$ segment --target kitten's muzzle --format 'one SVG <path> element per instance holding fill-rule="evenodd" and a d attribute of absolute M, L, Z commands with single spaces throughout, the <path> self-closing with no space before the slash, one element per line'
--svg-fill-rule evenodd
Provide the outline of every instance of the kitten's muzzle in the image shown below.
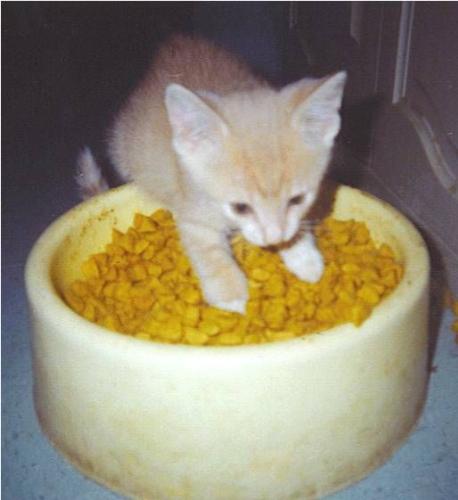
<path fill-rule="evenodd" d="M 263 238 L 264 242 L 264 246 L 273 246 L 281 244 L 284 240 L 284 236 L 282 228 L 277 226 L 269 226 L 264 232 Z"/>

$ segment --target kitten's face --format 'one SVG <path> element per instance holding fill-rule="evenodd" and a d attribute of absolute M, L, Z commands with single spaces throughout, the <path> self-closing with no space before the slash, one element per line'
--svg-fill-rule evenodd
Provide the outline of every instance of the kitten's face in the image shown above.
<path fill-rule="evenodd" d="M 345 76 L 340 73 L 326 80 L 305 80 L 277 92 L 265 89 L 244 94 L 236 94 L 222 98 L 206 95 L 206 101 L 182 87 L 173 85 L 168 88 L 166 102 L 173 133 L 173 144 L 181 163 L 198 185 L 219 203 L 231 226 L 240 230 L 247 240 L 259 246 L 275 245 L 292 239 L 300 229 L 301 220 L 314 202 L 328 163 L 335 136 L 340 128 L 339 110 Z"/>
<path fill-rule="evenodd" d="M 288 138 L 278 134 L 274 144 L 264 144 L 260 151 L 258 147 L 250 148 L 250 141 L 242 141 L 240 137 L 236 148 L 232 147 L 226 148 L 225 165 L 220 165 L 220 172 L 210 189 L 219 202 L 232 227 L 238 228 L 247 240 L 259 246 L 275 245 L 291 240 L 299 231 L 302 220 L 315 200 L 327 160 L 327 156 L 311 154 L 304 150 L 302 143 L 290 134 Z M 235 148 L 236 154 L 230 154 Z"/>
<path fill-rule="evenodd" d="M 296 189 L 289 185 L 285 185 L 276 193 L 268 195 L 255 189 L 245 189 L 233 191 L 234 195 L 222 200 L 222 208 L 227 218 L 231 222 L 231 226 L 238 228 L 247 241 L 259 246 L 276 245 L 291 240 L 300 229 L 301 221 L 316 198 L 316 190 L 310 186 L 302 185 Z M 229 194 L 233 190 L 228 190 Z"/>

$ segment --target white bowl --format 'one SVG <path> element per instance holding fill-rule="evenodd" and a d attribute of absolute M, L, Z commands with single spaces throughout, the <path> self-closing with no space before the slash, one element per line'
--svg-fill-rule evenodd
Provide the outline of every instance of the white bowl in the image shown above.
<path fill-rule="evenodd" d="M 153 343 L 111 332 L 80 317 L 62 302 L 61 293 L 80 273 L 80 263 L 90 254 L 101 250 L 110 239 L 112 226 L 124 230 L 131 224 L 134 211 L 149 213 L 159 206 L 145 199 L 131 186 L 124 186 L 81 204 L 58 219 L 42 234 L 30 254 L 26 268 L 26 282 L 32 325 L 35 406 L 42 429 L 60 452 L 85 475 L 130 497 L 160 499 L 230 500 L 316 498 L 355 482 L 383 463 L 404 441 L 416 423 L 424 402 L 427 377 L 427 335 L 429 260 L 423 239 L 409 221 L 388 205 L 361 191 L 340 186 L 333 214 L 340 219 L 354 218 L 365 221 L 376 241 L 389 243 L 405 266 L 404 277 L 394 292 L 379 305 L 359 329 L 350 324 L 288 341 L 257 345 L 226 347 L 199 347 Z"/>

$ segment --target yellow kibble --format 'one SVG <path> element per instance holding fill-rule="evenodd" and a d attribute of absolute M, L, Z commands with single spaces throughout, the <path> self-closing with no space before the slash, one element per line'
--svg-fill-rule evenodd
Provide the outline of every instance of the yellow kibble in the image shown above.
<path fill-rule="evenodd" d="M 303 323 L 303 322 L 294 321 L 290 319 L 290 320 L 285 323 L 285 331 L 289 332 L 294 333 L 295 336 L 299 336 L 307 332 L 304 324 Z"/>
<path fill-rule="evenodd" d="M 177 319 L 173 319 L 165 323 L 164 323 L 159 333 L 162 338 L 172 342 L 176 342 L 180 340 L 183 334 L 182 329 L 180 323 Z"/>
<path fill-rule="evenodd" d="M 350 320 L 356 325 L 360 325 L 368 316 L 370 312 L 370 310 L 368 307 L 361 304 L 356 304 L 350 309 L 349 314 Z"/>
<path fill-rule="evenodd" d="M 403 275 L 403 269 L 401 265 L 396 263 L 395 263 L 393 267 L 397 280 L 398 283 L 401 279 Z"/>
<path fill-rule="evenodd" d="M 393 250 L 385 243 L 381 245 L 379 249 L 379 254 L 383 257 L 387 257 L 391 259 L 394 259 L 395 257 Z"/>
<path fill-rule="evenodd" d="M 452 303 L 452 304 L 451 308 L 453 312 L 457 317 L 458 315 L 458 300 L 454 300 Z"/>
<path fill-rule="evenodd" d="M 315 316 L 319 321 L 328 322 L 333 322 L 335 319 L 335 315 L 333 309 L 329 307 L 324 307 L 317 309 Z"/>
<path fill-rule="evenodd" d="M 260 268 L 256 268 L 252 270 L 251 276 L 254 280 L 262 282 L 266 281 L 270 278 L 271 274 L 264 269 Z"/>
<path fill-rule="evenodd" d="M 217 318 L 216 323 L 222 331 L 226 331 L 225 332 L 233 330 L 238 324 L 239 322 L 239 316 L 236 314 L 233 314 L 229 315 L 222 315 Z"/>
<path fill-rule="evenodd" d="M 104 317 L 100 322 L 101 326 L 105 326 L 103 327 L 116 331 L 120 330 L 120 326 L 118 318 L 113 314 L 109 314 Z"/>
<path fill-rule="evenodd" d="M 254 333 L 252 334 L 248 334 L 244 336 L 243 340 L 244 344 L 258 344 L 262 342 L 263 340 L 261 335 L 259 334 Z"/>
<path fill-rule="evenodd" d="M 157 303 L 156 301 L 148 314 L 147 319 L 151 318 L 152 321 L 156 321 L 165 322 L 169 320 L 171 316 L 172 318 L 171 312 L 166 309 L 157 301 Z"/>
<path fill-rule="evenodd" d="M 146 268 L 141 264 L 135 264 L 127 270 L 129 278 L 133 280 L 134 281 L 140 281 L 145 279 L 148 275 Z"/>
<path fill-rule="evenodd" d="M 164 209 L 158 209 L 151 215 L 151 219 L 154 221 L 159 222 L 157 223 L 162 224 L 171 220 L 172 220 L 172 217 L 170 212 Z"/>
<path fill-rule="evenodd" d="M 374 269 L 363 269 L 360 274 L 361 279 L 366 282 L 376 282 L 378 279 L 378 274 L 376 270 Z"/>
<path fill-rule="evenodd" d="M 192 305 L 187 305 L 184 311 L 183 317 L 183 321 L 185 325 L 196 327 L 199 322 L 200 318 L 200 311 L 199 307 Z"/>
<path fill-rule="evenodd" d="M 321 280 L 314 284 L 302 282 L 286 269 L 278 254 L 250 245 L 238 235 L 232 242 L 234 256 L 247 276 L 249 285 L 249 296 L 245 315 L 220 310 L 204 303 L 198 279 L 184 253 L 170 212 L 160 209 L 151 216 L 136 213 L 133 225 L 124 233 L 114 228 L 112 232 L 112 241 L 105 246 L 105 251 L 90 256 L 81 266 L 82 278 L 73 282 L 63 295 L 68 305 L 87 319 L 107 328 L 143 339 L 171 343 L 181 342 L 193 345 L 227 346 L 278 341 L 323 330 L 348 321 L 360 325 L 370 314 L 373 307 L 389 294 L 402 278 L 403 270 L 392 249 L 386 243 L 376 247 L 365 224 L 353 220 L 343 221 L 328 218 L 316 229 L 317 243 L 325 260 L 325 269 Z"/>
<path fill-rule="evenodd" d="M 232 333 L 222 333 L 218 338 L 218 343 L 222 345 L 237 345 L 242 343 L 243 337 L 243 336 L 238 334 Z"/>
<path fill-rule="evenodd" d="M 115 281 L 118 277 L 118 273 L 116 268 L 114 267 L 109 267 L 103 276 L 104 280 L 109 281 Z"/>
<path fill-rule="evenodd" d="M 151 296 L 148 296 L 144 297 L 134 297 L 133 301 L 133 305 L 138 309 L 142 311 L 149 311 L 154 303 L 154 298 Z"/>
<path fill-rule="evenodd" d="M 121 269 L 126 267 L 129 265 L 129 261 L 128 257 L 124 254 L 120 255 L 113 255 L 110 261 L 110 265 L 114 267 L 114 268 Z"/>
<path fill-rule="evenodd" d="M 201 296 L 198 290 L 194 289 L 195 288 L 188 287 L 179 294 L 183 301 L 189 304 L 198 304 L 201 300 Z"/>
<path fill-rule="evenodd" d="M 103 294 L 105 297 L 112 298 L 114 297 L 117 284 L 113 282 L 109 282 L 111 283 L 106 284 L 103 289 Z"/>
<path fill-rule="evenodd" d="M 365 285 L 357 292 L 357 296 L 362 299 L 369 304 L 373 305 L 377 304 L 380 300 L 380 296 L 376 289 L 370 285 Z"/>
<path fill-rule="evenodd" d="M 132 285 L 128 282 L 123 282 L 116 284 L 114 288 L 114 297 L 118 300 L 122 301 L 127 300 L 130 298 L 130 292 L 129 294 Z"/>
<path fill-rule="evenodd" d="M 199 331 L 198 329 L 190 327 L 185 327 L 184 338 L 185 341 L 192 345 L 204 345 L 209 339 L 209 337 L 205 334 Z"/>
<path fill-rule="evenodd" d="M 280 297 L 284 295 L 286 291 L 286 288 L 284 282 L 280 277 L 276 276 L 272 276 L 267 281 L 264 286 L 263 292 L 266 296 L 271 297 Z"/>
<path fill-rule="evenodd" d="M 138 339 L 145 340 L 149 340 L 151 339 L 151 335 L 150 334 L 146 332 L 141 331 L 139 332 L 134 334 L 134 336 Z"/>
<path fill-rule="evenodd" d="M 167 271 L 174 270 L 175 267 L 173 262 L 170 258 L 166 257 L 163 257 L 159 259 L 158 262 L 161 267 L 163 271 Z"/>
<path fill-rule="evenodd" d="M 344 245 L 348 243 L 350 239 L 350 234 L 346 233 L 348 232 L 343 232 L 341 233 L 337 233 L 333 236 L 332 241 L 337 245 Z"/>
<path fill-rule="evenodd" d="M 138 213 L 134 215 L 134 227 L 140 232 L 149 232 L 157 230 L 157 226 L 151 218 Z"/>
<path fill-rule="evenodd" d="M 149 242 L 145 239 L 140 239 L 142 240 L 137 241 L 134 246 L 134 253 L 138 255 L 145 251 L 148 246 L 149 246 Z"/>
<path fill-rule="evenodd" d="M 154 246 L 150 245 L 142 252 L 142 257 L 145 261 L 149 261 L 150 260 L 154 257 L 156 252 L 156 248 Z"/>
<path fill-rule="evenodd" d="M 347 304 L 353 304 L 355 299 L 354 294 L 350 293 L 346 290 L 340 290 L 337 294 L 338 299 Z"/>
<path fill-rule="evenodd" d="M 346 263 L 342 265 L 341 268 L 344 273 L 359 273 L 361 270 L 360 266 L 356 264 L 352 263 Z"/>
<path fill-rule="evenodd" d="M 370 281 L 370 286 L 381 296 L 384 294 L 385 290 L 385 286 L 379 282 L 373 281 L 371 283 Z"/>
<path fill-rule="evenodd" d="M 274 341 L 275 340 L 287 340 L 295 337 L 296 336 L 294 332 L 290 331 L 285 331 L 279 330 L 281 331 L 270 330 L 266 330 L 266 335 L 269 339 L 270 340 Z"/>
<path fill-rule="evenodd" d="M 209 336 L 213 336 L 219 333 L 220 332 L 220 328 L 217 324 L 207 321 L 202 321 L 199 325 L 199 331 Z"/>
<path fill-rule="evenodd" d="M 71 290 L 67 290 L 64 294 L 64 298 L 68 305 L 76 312 L 80 314 L 83 312 L 85 305 L 84 301 L 79 297 L 74 294 Z"/>
<path fill-rule="evenodd" d="M 90 258 L 82 264 L 82 272 L 85 278 L 89 279 L 92 278 L 98 278 L 100 275 L 99 269 L 96 261 L 94 258 Z"/>
<path fill-rule="evenodd" d="M 178 258 L 176 264 L 176 271 L 179 273 L 186 274 L 191 270 L 190 265 L 188 259 L 183 255 L 179 257 Z"/>
<path fill-rule="evenodd" d="M 266 302 L 263 311 L 262 316 L 267 325 L 272 328 L 278 328 L 282 326 L 286 318 L 286 312 L 285 305 L 280 302 L 275 302 Z"/>
<path fill-rule="evenodd" d="M 148 274 L 148 275 L 157 277 L 161 275 L 163 271 L 162 267 L 160 265 L 153 263 L 148 262 L 146 265 L 146 270 Z"/>
<path fill-rule="evenodd" d="M 155 338 L 161 330 L 163 325 L 162 323 L 152 318 L 147 319 L 149 320 L 144 321 L 142 325 L 141 326 L 142 331 L 144 331 L 150 334 L 152 338 Z"/>
<path fill-rule="evenodd" d="M 285 301 L 286 305 L 290 307 L 293 307 L 301 303 L 302 296 L 300 292 L 297 288 L 289 288 L 289 289 L 286 294 Z"/>
<path fill-rule="evenodd" d="M 97 253 L 99 254 L 94 254 L 93 257 L 95 261 L 99 267 L 101 266 L 103 267 L 107 266 L 108 262 L 108 255 L 104 253 Z"/>
<path fill-rule="evenodd" d="M 103 316 L 108 313 L 107 312 L 107 308 L 103 301 L 98 299 L 94 297 L 90 297 L 86 300 L 86 304 L 91 304 L 95 309 L 97 318 L 98 317 Z"/>
<path fill-rule="evenodd" d="M 303 307 L 303 312 L 306 319 L 310 319 L 314 317 L 316 310 L 316 305 L 310 302 L 310 303 L 305 304 L 304 309 Z"/>
<path fill-rule="evenodd" d="M 70 291 L 75 295 L 82 298 L 87 297 L 90 293 L 89 289 L 86 283 L 83 282 L 79 280 L 76 280 L 70 287 Z"/>
<path fill-rule="evenodd" d="M 246 306 L 246 314 L 249 316 L 255 316 L 259 314 L 260 314 L 261 308 L 261 302 L 258 300 L 250 300 Z"/>
<path fill-rule="evenodd" d="M 355 233 L 353 239 L 355 243 L 362 244 L 366 243 L 369 240 L 370 236 L 369 232 L 366 226 L 359 224 L 355 231 Z"/>
<path fill-rule="evenodd" d="M 336 295 L 333 289 L 331 288 L 323 288 L 320 292 L 320 303 L 324 305 L 328 305 L 332 303 L 336 299 Z"/>
<path fill-rule="evenodd" d="M 105 282 L 103 279 L 96 278 L 92 278 L 86 281 L 91 291 L 91 295 L 98 297 L 102 297 L 103 293 L 103 289 Z"/>
<path fill-rule="evenodd" d="M 87 320 L 91 321 L 95 321 L 96 317 L 96 312 L 94 304 L 90 303 L 91 302 L 86 302 L 84 308 L 82 312 L 82 314 Z"/>
<path fill-rule="evenodd" d="M 117 245 L 110 243 L 111 244 L 107 244 L 105 248 L 108 256 L 123 255 L 125 252 L 122 248 Z"/>
<path fill-rule="evenodd" d="M 159 293 L 161 294 L 157 294 L 156 299 L 157 297 L 157 302 L 162 309 L 168 313 L 170 313 L 171 307 L 171 306 L 175 300 L 175 296 L 171 293 Z"/>
<path fill-rule="evenodd" d="M 113 229 L 113 243 L 117 245 L 127 252 L 133 252 L 134 246 L 134 240 L 132 236 L 128 234 L 125 234 L 115 229 Z"/>
<path fill-rule="evenodd" d="M 393 271 L 389 271 L 389 272 L 385 274 L 380 278 L 380 282 L 384 285 L 391 288 L 395 286 L 396 286 L 398 279 L 397 281 L 396 273 Z"/>

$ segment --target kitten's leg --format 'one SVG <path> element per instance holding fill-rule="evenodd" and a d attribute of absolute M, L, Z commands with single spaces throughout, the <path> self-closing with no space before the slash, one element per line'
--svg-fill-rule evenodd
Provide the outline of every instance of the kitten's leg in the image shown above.
<path fill-rule="evenodd" d="M 244 313 L 248 295 L 248 287 L 245 275 L 234 260 L 229 242 L 223 233 L 210 228 L 196 224 L 184 223 L 179 226 L 181 239 L 185 250 L 192 263 L 194 270 L 199 278 L 204 297 L 209 304 L 225 310 Z"/>
<path fill-rule="evenodd" d="M 281 258 L 288 269 L 300 279 L 307 282 L 314 283 L 320 280 L 324 270 L 324 263 L 323 258 L 315 243 L 314 236 L 308 232 L 290 247 L 280 251 Z"/>

